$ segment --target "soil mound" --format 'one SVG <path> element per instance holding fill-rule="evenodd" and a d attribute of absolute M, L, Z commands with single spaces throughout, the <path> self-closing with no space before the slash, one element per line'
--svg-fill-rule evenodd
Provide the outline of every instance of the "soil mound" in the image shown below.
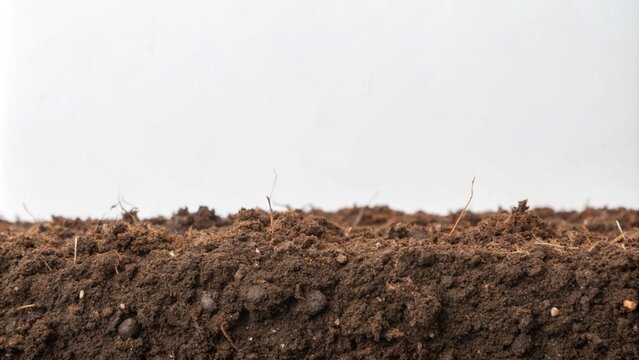
<path fill-rule="evenodd" d="M 255 209 L 243 210 L 224 219 L 204 206 L 194 213 L 182 208 L 170 219 L 138 220 L 136 216 L 105 222 L 54 217 L 51 221 L 33 224 L 0 222 L 0 357 L 9 359 L 58 358 L 137 359 L 141 358 L 214 359 L 308 358 L 433 359 L 594 359 L 639 359 L 639 212 L 625 209 L 588 209 L 582 212 L 556 212 L 550 209 L 529 210 L 525 201 L 509 211 L 481 214 L 467 213 L 453 234 L 449 234 L 459 213 L 441 216 L 422 213 L 408 214 L 382 207 L 345 209 L 334 213 L 292 210 L 273 214 Z"/>

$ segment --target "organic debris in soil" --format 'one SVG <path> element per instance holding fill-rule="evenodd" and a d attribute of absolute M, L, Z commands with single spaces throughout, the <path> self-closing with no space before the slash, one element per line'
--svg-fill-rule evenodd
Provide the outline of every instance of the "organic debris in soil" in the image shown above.
<path fill-rule="evenodd" d="M 58 218 L 37 224 L 0 222 L 0 357 L 5 358 L 234 358 L 509 359 L 517 357 L 536 359 L 639 359 L 639 313 L 636 308 L 639 288 L 639 212 L 623 209 L 588 209 L 582 212 L 555 212 L 549 209 L 529 210 L 525 201 L 512 210 L 482 214 L 466 213 L 453 235 L 448 235 L 459 213 L 446 216 L 401 213 L 385 207 L 344 209 L 335 213 L 290 211 L 274 214 L 272 225 L 269 212 L 247 209 L 223 219 L 204 206 L 193 214 L 183 209 L 170 219 L 101 221 Z M 616 221 L 624 226 L 620 235 Z"/>

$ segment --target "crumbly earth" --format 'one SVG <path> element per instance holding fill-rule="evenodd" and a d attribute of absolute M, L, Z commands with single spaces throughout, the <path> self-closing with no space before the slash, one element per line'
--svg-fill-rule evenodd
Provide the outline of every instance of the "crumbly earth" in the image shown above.
<path fill-rule="evenodd" d="M 57 218 L 36 224 L 0 222 L 0 357 L 10 359 L 52 358 L 63 359 L 302 359 L 513 359 L 639 359 L 639 211 L 620 209 L 588 209 L 582 212 L 556 212 L 550 209 L 528 210 L 524 202 L 510 210 L 479 214 L 468 212 L 453 234 L 449 234 L 458 212 L 444 217 L 424 213 L 406 214 L 385 207 L 344 209 L 335 213 L 293 210 L 274 213 L 273 223 L 268 212 L 251 208 L 223 219 L 204 206 L 193 214 L 184 208 L 169 219 L 140 220 L 128 213 L 119 222 Z"/>

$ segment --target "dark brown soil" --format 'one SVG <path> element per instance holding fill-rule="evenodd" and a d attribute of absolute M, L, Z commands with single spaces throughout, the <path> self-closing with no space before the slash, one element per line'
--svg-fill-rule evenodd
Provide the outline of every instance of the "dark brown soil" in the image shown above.
<path fill-rule="evenodd" d="M 527 210 L 524 203 L 510 211 L 478 214 L 468 212 L 453 235 L 448 235 L 457 215 L 404 214 L 384 207 L 340 210 L 336 213 L 287 211 L 275 214 L 272 226 L 268 212 L 247 209 L 225 219 L 204 207 L 193 213 L 181 209 L 173 218 L 138 221 L 133 217 L 104 223 L 58 218 L 38 224 L 0 222 L 0 358 L 118 359 L 122 358 L 183 359 L 357 358 L 436 359 L 639 359 L 639 350 L 639 268 L 639 211 L 591 209 L 581 212 L 558 212 L 548 209 Z M 617 219 L 625 232 L 620 236 Z M 75 238 L 78 254 L 74 263 Z"/>

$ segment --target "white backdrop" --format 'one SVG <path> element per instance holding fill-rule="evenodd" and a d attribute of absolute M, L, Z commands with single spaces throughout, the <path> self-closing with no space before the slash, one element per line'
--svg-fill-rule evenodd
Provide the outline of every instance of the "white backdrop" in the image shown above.
<path fill-rule="evenodd" d="M 130 1 L 66 0 L 62 1 L 2 0 L 2 27 L 0 215 L 27 217 L 23 204 L 36 216 L 44 218 L 53 213 L 72 216 L 101 216 L 120 195 L 140 208 L 142 215 L 169 214 L 180 206 L 210 205 L 223 214 L 244 207 L 265 207 L 275 168 L 279 175 L 274 201 L 299 206 L 310 203 L 328 209 L 364 203 L 379 192 L 373 203 L 385 203 L 399 209 L 444 212 L 464 206 L 472 177 L 478 176 L 472 210 L 505 208 L 526 197 L 534 207 L 581 208 L 586 205 L 639 207 L 639 2 L 635 1 L 404 1 L 193 1 L 163 0 Z"/>

